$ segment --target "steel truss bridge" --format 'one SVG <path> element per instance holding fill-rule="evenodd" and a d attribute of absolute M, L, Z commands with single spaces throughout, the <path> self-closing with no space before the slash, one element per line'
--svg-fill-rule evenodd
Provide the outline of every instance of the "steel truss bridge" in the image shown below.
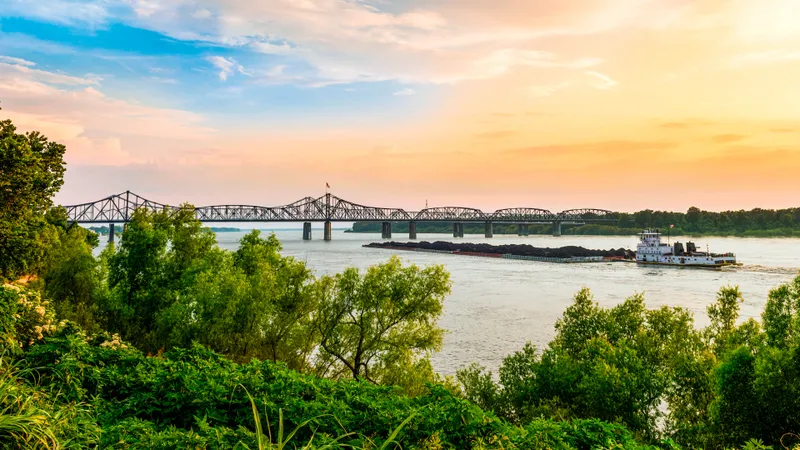
<path fill-rule="evenodd" d="M 567 210 L 557 213 L 538 208 L 514 208 L 502 209 L 489 213 L 473 208 L 452 206 L 427 208 L 420 211 L 407 211 L 403 209 L 360 205 L 328 193 L 318 198 L 306 197 L 287 205 L 270 207 L 249 205 L 181 206 L 168 205 L 152 201 L 127 191 L 88 203 L 66 206 L 69 221 L 77 223 L 106 223 L 110 225 L 109 239 L 113 241 L 113 223 L 127 223 L 137 209 L 174 213 L 182 209 L 192 209 L 196 218 L 203 222 L 304 222 L 303 239 L 311 240 L 311 222 L 324 222 L 324 236 L 327 241 L 331 239 L 331 222 L 381 222 L 383 226 L 382 234 L 384 238 L 391 238 L 392 222 L 409 222 L 409 234 L 411 239 L 416 239 L 416 224 L 420 222 L 440 222 L 453 223 L 453 237 L 463 237 L 463 224 L 468 223 L 485 223 L 485 237 L 493 237 L 493 223 L 517 224 L 519 235 L 527 235 L 528 224 L 553 224 L 553 235 L 561 235 L 561 224 L 580 225 L 588 223 L 615 223 L 619 214 L 608 210 L 589 208 Z"/>

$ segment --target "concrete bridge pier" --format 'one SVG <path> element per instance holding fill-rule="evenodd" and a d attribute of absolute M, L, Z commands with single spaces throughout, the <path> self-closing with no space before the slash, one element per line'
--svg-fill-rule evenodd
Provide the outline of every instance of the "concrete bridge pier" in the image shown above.
<path fill-rule="evenodd" d="M 332 239 L 332 223 L 329 221 L 325 221 L 324 226 L 324 240 L 327 241 L 331 241 Z"/>
<path fill-rule="evenodd" d="M 391 222 L 383 222 L 382 225 L 382 238 L 385 239 L 391 239 L 392 237 L 392 226 Z"/>
<path fill-rule="evenodd" d="M 109 223 L 109 229 L 108 242 L 110 243 L 114 243 L 115 239 L 115 235 L 114 233 L 115 231 L 115 227 L 114 223 Z"/>
<path fill-rule="evenodd" d="M 312 232 L 311 223 L 309 222 L 304 222 L 303 227 L 303 239 L 304 241 L 308 241 L 312 239 Z"/>
<path fill-rule="evenodd" d="M 528 236 L 529 234 L 529 229 L 528 224 L 518 224 L 518 236 L 522 237 L 524 236 Z"/>
<path fill-rule="evenodd" d="M 485 225 L 485 238 L 492 238 L 493 236 L 493 223 L 491 222 L 486 222 Z"/>
<path fill-rule="evenodd" d="M 417 239 L 416 222 L 411 221 L 413 222 L 409 222 L 409 239 L 413 240 Z"/>
<path fill-rule="evenodd" d="M 561 227 L 562 223 L 560 221 L 556 221 L 554 222 L 553 223 L 553 236 L 560 236 L 562 235 L 562 231 Z"/>
<path fill-rule="evenodd" d="M 462 223 L 453 223 L 453 237 L 455 238 L 462 237 L 464 236 L 463 225 Z"/>

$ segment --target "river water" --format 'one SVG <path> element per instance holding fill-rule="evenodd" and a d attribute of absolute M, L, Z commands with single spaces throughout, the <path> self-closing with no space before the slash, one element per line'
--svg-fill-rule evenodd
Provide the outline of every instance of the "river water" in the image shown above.
<path fill-rule="evenodd" d="M 770 289 L 793 279 L 800 269 L 800 238 L 731 238 L 711 237 L 694 239 L 699 250 L 709 245 L 712 252 L 734 252 L 744 267 L 719 270 L 642 266 L 624 263 L 559 264 L 363 248 L 364 244 L 381 240 L 379 234 L 357 234 L 334 230 L 332 242 L 321 240 L 322 230 L 315 230 L 313 241 L 302 241 L 301 230 L 274 231 L 284 246 L 283 253 L 305 261 L 317 275 L 332 274 L 352 265 L 362 269 L 387 260 L 394 252 L 405 262 L 421 265 L 442 264 L 449 270 L 453 284 L 452 293 L 446 300 L 440 326 L 447 330 L 442 351 L 433 356 L 434 369 L 446 376 L 474 361 L 495 370 L 506 355 L 520 349 L 528 341 L 543 347 L 554 335 L 554 325 L 577 291 L 586 286 L 591 289 L 597 301 L 604 306 L 614 306 L 632 294 L 642 291 L 649 307 L 682 306 L 693 312 L 697 326 L 705 326 L 708 322 L 704 308 L 714 300 L 719 287 L 738 284 L 744 296 L 740 320 L 760 316 Z M 531 236 L 525 237 L 497 235 L 490 240 L 476 234 L 457 239 L 441 234 L 419 234 L 419 241 L 453 240 L 460 242 L 486 242 L 494 244 L 524 243 L 539 247 L 581 246 L 594 249 L 635 248 L 636 236 Z M 217 233 L 220 247 L 236 250 L 239 240 L 246 232 Z M 407 241 L 407 234 L 395 233 L 393 241 Z"/>

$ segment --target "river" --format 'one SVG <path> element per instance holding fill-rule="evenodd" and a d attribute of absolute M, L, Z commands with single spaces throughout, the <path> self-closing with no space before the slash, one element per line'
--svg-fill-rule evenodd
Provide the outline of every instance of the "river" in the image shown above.
<path fill-rule="evenodd" d="M 657 267 L 620 263 L 558 264 L 411 252 L 395 252 L 406 262 L 421 265 L 442 264 L 449 270 L 453 284 L 452 293 L 446 300 L 440 326 L 447 330 L 442 351 L 433 356 L 432 361 L 437 372 L 447 375 L 474 361 L 495 370 L 506 355 L 520 349 L 528 341 L 543 347 L 554 335 L 554 324 L 582 286 L 588 286 L 601 306 L 614 306 L 635 292 L 643 292 L 649 307 L 682 306 L 693 312 L 698 327 L 709 323 L 704 308 L 714 300 L 719 287 L 738 284 L 744 296 L 740 320 L 760 316 L 769 291 L 780 284 L 792 280 L 800 269 L 800 238 L 733 238 L 709 237 L 694 239 L 699 250 L 708 244 L 713 252 L 734 252 L 744 267 L 721 270 Z M 362 269 L 387 260 L 395 251 L 363 248 L 364 244 L 381 240 L 379 234 L 357 234 L 334 230 L 332 242 L 321 240 L 322 230 L 315 230 L 313 241 L 302 241 L 301 230 L 274 231 L 284 246 L 283 253 L 305 261 L 317 275 L 332 274 L 352 265 Z M 555 247 L 574 245 L 598 249 L 635 248 L 636 236 L 532 236 L 524 237 L 500 235 L 488 240 L 481 235 L 467 235 L 456 242 L 524 243 L 539 247 Z M 218 233 L 220 247 L 235 250 L 245 231 Z M 419 234 L 418 240 L 454 240 L 450 236 L 442 234 Z M 407 241 L 407 234 L 395 233 L 394 241 Z"/>

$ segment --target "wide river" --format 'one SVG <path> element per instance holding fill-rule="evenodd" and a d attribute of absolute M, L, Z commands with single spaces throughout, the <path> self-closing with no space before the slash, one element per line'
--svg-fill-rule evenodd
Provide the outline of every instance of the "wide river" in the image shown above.
<path fill-rule="evenodd" d="M 713 252 L 734 252 L 744 267 L 721 270 L 657 267 L 620 263 L 561 264 L 397 251 L 404 262 L 422 265 L 443 264 L 451 274 L 453 292 L 446 300 L 440 326 L 447 330 L 442 351 L 433 356 L 434 367 L 441 374 L 453 374 L 459 368 L 474 361 L 495 370 L 506 355 L 519 349 L 528 341 L 543 347 L 554 335 L 554 324 L 582 286 L 589 287 L 600 305 L 613 306 L 636 292 L 644 293 L 648 307 L 681 306 L 693 312 L 698 326 L 705 326 L 708 322 L 705 309 L 714 299 L 719 288 L 728 285 L 738 285 L 743 293 L 742 319 L 759 316 L 770 290 L 793 279 L 800 269 L 800 239 L 784 238 L 728 238 L 711 237 L 694 239 L 699 250 L 709 245 Z M 336 273 L 350 266 L 365 268 L 387 260 L 394 251 L 363 248 L 364 244 L 381 240 L 379 234 L 357 234 L 334 230 L 332 242 L 321 240 L 322 230 L 314 229 L 313 241 L 302 241 L 301 230 L 274 231 L 284 246 L 283 253 L 305 261 L 317 275 Z M 540 247 L 581 246 L 594 249 L 635 248 L 637 237 L 583 236 L 500 236 L 487 240 L 481 235 L 467 235 L 458 242 L 524 243 Z M 217 234 L 221 247 L 234 250 L 245 232 L 227 232 Z M 455 240 L 444 234 L 420 235 L 418 241 Z M 394 241 L 407 241 L 407 234 L 395 233 Z"/>

